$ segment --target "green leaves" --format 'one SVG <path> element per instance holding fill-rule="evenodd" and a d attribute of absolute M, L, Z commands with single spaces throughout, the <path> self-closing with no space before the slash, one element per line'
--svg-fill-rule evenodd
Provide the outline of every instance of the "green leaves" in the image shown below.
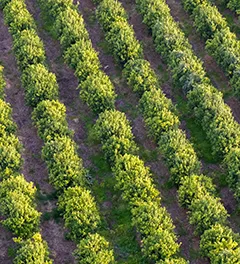
<path fill-rule="evenodd" d="M 53 101 L 45 100 L 47 101 L 43 101 L 37 105 L 32 114 L 32 118 L 35 124 L 38 129 L 38 133 L 41 138 L 45 141 L 47 141 L 55 138 L 56 137 L 67 135 L 71 135 L 73 133 L 69 130 L 68 125 L 66 119 L 66 109 L 64 105 L 58 101 L 52 100 Z"/>
<path fill-rule="evenodd" d="M 145 123 L 151 136 L 158 141 L 159 141 L 163 133 L 178 128 L 180 122 L 176 114 L 175 115 L 176 110 L 169 99 L 167 99 L 163 93 L 158 89 L 153 89 L 150 91 L 146 91 L 141 98 L 139 105 L 144 118 Z"/>
<path fill-rule="evenodd" d="M 219 12 L 216 6 L 212 6 L 212 5 L 208 3 L 203 3 L 205 4 L 199 4 L 193 11 L 192 15 L 194 18 L 194 25 L 199 33 L 206 39 L 212 38 L 216 32 L 221 30 L 227 27 L 227 23 L 226 21 Z"/>
<path fill-rule="evenodd" d="M 22 30 L 27 29 L 35 29 L 36 27 L 35 23 L 33 18 L 26 8 L 26 6 L 23 0 L 11 0 L 8 4 L 4 9 L 4 18 L 5 22 L 9 27 L 10 25 L 10 33 L 13 34 L 17 34 L 21 32 Z"/>
<path fill-rule="evenodd" d="M 206 195 L 211 194 L 209 195 L 215 196 L 216 192 L 215 187 L 212 182 L 212 179 L 206 176 L 202 175 L 190 175 L 192 176 L 187 176 L 183 178 L 182 177 L 180 188 L 179 186 L 178 195 L 179 201 L 183 207 L 184 206 L 189 207 L 194 199 L 200 199 Z"/>
<path fill-rule="evenodd" d="M 37 212 L 34 205 L 33 200 L 36 190 L 31 183 L 26 183 L 24 179 L 19 176 L 15 178 L 13 176 L 7 180 L 1 182 L 0 185 L 1 192 L 0 195 L 0 211 L 3 216 L 8 217 L 2 221 L 2 224 L 9 229 L 16 235 L 23 238 L 28 238 L 34 232 L 38 229 L 40 218 L 41 213 Z"/>
<path fill-rule="evenodd" d="M 40 64 L 36 64 L 34 65 L 30 65 L 23 73 L 21 77 L 23 87 L 24 87 L 26 91 L 25 94 L 26 100 L 28 104 L 34 107 L 39 103 L 44 100 L 54 100 L 58 98 L 58 86 L 57 82 L 56 77 L 53 73 L 49 72 L 44 65 Z"/>
<path fill-rule="evenodd" d="M 185 134 L 179 129 L 174 129 L 164 133 L 163 134 L 160 139 L 158 144 L 161 152 L 163 153 L 166 160 L 168 166 L 170 170 L 171 176 L 175 183 L 179 184 L 180 180 L 185 176 L 189 176 L 192 174 L 198 174 L 200 170 L 200 163 L 195 152 L 191 143 L 187 139 Z"/>
<path fill-rule="evenodd" d="M 0 160 L 0 179 L 4 178 L 8 178 L 11 175 L 19 171 L 21 167 L 22 163 L 22 160 L 20 152 L 22 146 L 21 145 L 17 137 L 13 134 L 8 135 L 5 133 L 3 133 L 0 138 L 0 155 L 1 159 Z"/>
<path fill-rule="evenodd" d="M 238 14 L 240 14 L 240 4 L 238 0 L 231 0 L 227 3 L 229 4 L 227 5 L 229 9 L 233 10 L 234 11 Z"/>
<path fill-rule="evenodd" d="M 88 39 L 84 39 L 84 38 L 78 41 L 66 50 L 64 54 L 64 59 L 66 63 L 74 69 L 76 70 L 76 76 L 79 78 L 80 82 L 84 81 L 90 74 L 94 74 L 98 72 L 100 68 L 100 62 L 98 57 L 98 53 L 93 49 L 91 41 Z"/>
<path fill-rule="evenodd" d="M 117 182 L 116 186 L 123 192 L 123 199 L 127 201 L 132 204 L 139 200 L 142 202 L 144 201 L 149 202 L 156 200 L 159 202 L 159 193 L 153 184 L 152 180 L 152 176 L 148 167 L 144 166 L 144 162 L 136 156 L 128 154 L 126 154 L 119 158 L 116 163 L 115 167 L 114 172 Z"/>
<path fill-rule="evenodd" d="M 82 39 L 87 39 L 89 38 L 87 30 L 85 28 L 83 18 L 78 14 L 77 10 L 73 9 L 69 6 L 63 11 L 59 13 L 55 22 L 53 30 L 58 39 L 59 38 L 60 42 L 64 49 L 71 47 L 71 45 Z"/>
<path fill-rule="evenodd" d="M 136 40 L 133 28 L 131 27 L 125 19 L 120 19 L 120 17 L 117 21 L 113 22 L 110 30 L 106 34 L 106 39 L 108 43 L 111 48 L 114 55 L 117 61 L 120 61 L 123 65 L 127 62 L 132 59 L 138 59 L 142 58 L 142 48 L 138 40 Z"/>
<path fill-rule="evenodd" d="M 10 104 L 7 103 L 1 99 L 0 100 L 0 132 L 1 136 L 3 133 L 9 134 L 17 132 L 16 131 L 16 124 L 13 122 L 12 117 L 12 110 Z"/>
<path fill-rule="evenodd" d="M 70 234 L 71 238 L 77 241 L 87 236 L 89 232 L 94 232 L 98 226 L 100 222 L 100 218 L 96 204 L 90 192 L 84 188 L 78 186 L 76 187 L 71 187 L 67 189 L 64 193 L 59 199 L 58 206 L 59 204 L 59 209 L 63 211 L 63 215 L 65 222 L 65 226 L 70 230 Z"/>
<path fill-rule="evenodd" d="M 43 157 L 47 164 L 48 169 L 49 173 L 49 178 L 50 182 L 54 185 L 55 189 L 59 191 L 62 191 L 70 186 L 82 186 L 85 184 L 86 178 L 85 180 L 86 172 L 83 167 L 82 160 L 78 157 L 76 149 L 76 145 L 68 136 L 62 137 L 58 137 L 53 140 L 48 141 L 45 145 L 42 150 Z"/>
<path fill-rule="evenodd" d="M 164 230 L 158 229 L 155 233 L 148 237 L 143 239 L 142 244 L 143 242 L 143 253 L 151 259 L 156 260 L 164 260 L 165 258 L 169 258 L 173 255 L 174 255 L 178 252 L 180 245 L 176 243 L 176 235 L 172 232 L 167 231 L 169 230 Z"/>
<path fill-rule="evenodd" d="M 200 245 L 201 250 L 203 255 L 209 257 L 212 263 L 221 263 L 232 264 L 230 263 L 236 264 L 239 262 L 239 258 L 240 254 L 239 247 L 240 240 L 239 235 L 236 235 L 230 228 L 222 226 L 223 225 L 217 224 L 210 229 L 204 232 L 204 233 L 201 238 Z"/>
<path fill-rule="evenodd" d="M 99 264 L 97 263 L 111 264 L 115 263 L 114 261 L 113 252 L 110 248 L 108 242 L 101 236 L 97 233 L 95 234 L 89 234 L 86 238 L 82 239 L 81 240 L 79 244 L 78 243 L 77 248 L 74 252 L 74 255 L 76 258 L 78 262 L 76 263 L 81 264 Z"/>
<path fill-rule="evenodd" d="M 158 86 L 158 80 L 154 71 L 152 70 L 149 62 L 145 60 L 141 59 L 133 59 L 135 60 L 130 60 L 125 64 L 123 72 L 124 77 L 126 78 L 129 85 L 133 90 L 134 92 L 138 92 L 141 96 L 145 91 L 150 91 L 154 89 Z"/>
<path fill-rule="evenodd" d="M 196 227 L 196 232 L 201 235 L 205 232 L 203 231 L 210 229 L 214 224 L 218 223 L 224 225 L 226 224 L 226 220 L 228 216 L 227 212 L 223 205 L 220 203 L 220 199 L 214 197 L 210 195 L 205 195 L 205 196 L 198 199 L 193 200 L 189 208 L 191 212 L 189 219 L 190 219 L 190 223 L 195 225 Z"/>
<path fill-rule="evenodd" d="M 26 264 L 24 263 L 33 264 L 53 264 L 52 260 L 50 260 L 48 256 L 49 252 L 47 244 L 42 238 L 40 233 L 35 233 L 33 236 L 26 240 L 16 239 L 15 237 L 14 241 L 18 243 L 18 248 L 16 254 L 16 256 L 13 261 L 14 264 Z"/>
<path fill-rule="evenodd" d="M 131 129 L 130 123 L 127 119 L 125 114 L 116 110 L 109 110 L 111 111 L 106 111 L 100 114 L 98 119 L 96 122 L 95 129 L 97 136 L 102 140 L 100 141 L 104 141 L 108 139 L 112 136 L 123 137 L 133 140 L 133 135 Z"/>
<path fill-rule="evenodd" d="M 80 84 L 80 96 L 83 101 L 85 101 L 94 112 L 99 113 L 103 112 L 106 110 L 110 110 L 114 108 L 114 104 L 116 95 L 114 91 L 114 87 L 109 78 L 106 74 L 101 71 L 98 71 L 95 76 L 92 74 L 88 76 L 86 80 Z"/>
<path fill-rule="evenodd" d="M 34 30 L 29 30 L 27 29 L 22 31 L 18 34 L 14 40 L 13 47 L 19 68 L 22 70 L 26 69 L 29 65 L 41 63 L 42 65 L 45 60 L 45 54 L 42 41 L 40 39 Z"/>
<path fill-rule="evenodd" d="M 117 1 L 108 0 L 104 0 L 98 7 L 96 11 L 96 15 L 99 22 L 104 31 L 106 31 L 106 32 L 110 30 L 112 26 L 112 23 L 116 21 L 121 18 L 127 19 L 127 15 L 121 3 Z"/>

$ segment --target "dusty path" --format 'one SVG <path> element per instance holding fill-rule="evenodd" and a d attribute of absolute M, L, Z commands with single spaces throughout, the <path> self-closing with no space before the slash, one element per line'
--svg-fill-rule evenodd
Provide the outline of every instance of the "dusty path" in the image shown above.
<path fill-rule="evenodd" d="M 27 180 L 34 182 L 42 195 L 49 195 L 54 191 L 52 187 L 48 182 L 48 175 L 46 166 L 41 157 L 41 150 L 43 143 L 41 139 L 37 136 L 37 132 L 31 121 L 31 116 L 32 108 L 26 106 L 24 98 L 24 90 L 21 86 L 20 78 L 20 74 L 18 70 L 14 56 L 11 50 L 12 48 L 12 38 L 4 24 L 2 11 L 0 14 L 0 58 L 5 68 L 5 73 L 7 84 L 6 95 L 6 99 L 11 105 L 13 109 L 13 118 L 18 126 L 18 136 L 24 147 L 22 154 L 24 161 L 22 172 Z M 64 238 L 64 232 L 63 223 L 56 224 L 52 219 L 48 221 L 42 221 L 41 228 L 43 237 L 48 243 L 51 252 L 51 256 L 56 264 L 69 263 L 73 263 L 73 258 L 71 254 L 74 248 L 74 244 Z M 38 202 L 38 210 L 43 213 L 50 212 L 56 207 L 56 199 L 49 200 Z"/>
<path fill-rule="evenodd" d="M 104 45 L 104 36 L 100 28 L 99 24 L 93 21 L 95 7 L 91 1 L 81 1 L 79 7 L 80 12 L 82 13 L 94 47 L 99 53 L 100 60 L 106 73 L 109 75 L 115 86 L 116 91 L 118 95 L 117 105 L 117 109 L 125 112 L 132 125 L 135 138 L 141 149 L 143 147 L 146 151 L 153 152 L 157 147 L 157 145 L 151 141 L 147 135 L 147 132 L 144 126 L 143 120 L 136 107 L 139 99 L 131 90 L 131 88 L 126 85 L 121 75 L 121 70 L 115 63 L 113 57 L 106 52 Z M 182 241 L 181 251 L 184 256 L 189 259 L 192 252 L 196 252 L 200 249 L 198 248 L 199 240 L 193 234 L 193 228 L 189 224 L 187 218 L 186 211 L 179 207 L 177 200 L 176 188 L 167 189 L 165 185 L 169 178 L 169 173 L 165 165 L 161 156 L 157 155 L 156 159 L 146 162 L 154 173 L 155 181 L 156 181 L 163 198 L 163 204 L 167 209 L 171 216 L 176 227 L 176 232 L 179 236 L 179 241 Z M 158 68 L 160 63 L 158 55 L 157 58 L 153 52 L 153 46 L 148 46 L 148 50 L 145 56 L 153 65 L 154 69 Z M 165 82 L 163 85 L 163 89 L 167 96 L 172 98 L 172 91 L 170 87 L 171 83 Z M 198 257 L 191 263 L 208 263 L 208 262 Z M 163 70 L 160 74 L 163 79 L 166 69 L 162 63 Z M 139 32 L 146 31 L 146 27 L 138 27 Z M 150 37 L 148 37 L 148 42 L 151 42 Z M 140 17 L 138 17 L 138 22 L 140 22 Z"/>

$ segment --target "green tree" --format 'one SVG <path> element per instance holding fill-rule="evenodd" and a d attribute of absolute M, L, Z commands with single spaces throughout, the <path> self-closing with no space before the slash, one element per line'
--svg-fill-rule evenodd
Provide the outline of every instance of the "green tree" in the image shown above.
<path fill-rule="evenodd" d="M 98 56 L 98 54 L 94 49 L 90 40 L 82 38 L 82 39 L 78 41 L 65 51 L 64 55 L 64 59 L 66 63 L 74 69 L 77 71 L 75 73 L 81 82 L 85 80 L 91 74 L 95 74 L 99 71 L 100 67 L 100 62 Z"/>
<path fill-rule="evenodd" d="M 146 201 L 140 201 L 140 200 L 135 202 L 132 209 L 131 208 L 132 220 L 132 225 L 135 226 L 142 236 L 142 237 L 146 237 L 151 235 L 155 233 L 158 229 L 164 230 L 168 230 L 170 232 L 174 232 L 174 226 L 172 222 L 172 220 L 165 207 L 160 207 L 160 201 L 155 199 L 155 200 L 144 202 Z"/>
<path fill-rule="evenodd" d="M 16 34 L 26 29 L 31 29 L 35 30 L 36 26 L 33 18 L 27 9 L 26 5 L 23 0 L 11 0 L 8 4 L 4 9 L 4 19 L 5 23 L 9 26 L 9 30 L 11 34 Z"/>
<path fill-rule="evenodd" d="M 190 223 L 195 225 L 196 227 L 196 233 L 201 234 L 203 234 L 205 230 L 206 230 L 210 229 L 213 225 L 217 223 L 222 224 L 226 224 L 226 220 L 228 216 L 227 212 L 223 205 L 221 204 L 220 199 L 209 195 L 205 195 L 205 196 L 200 197 L 197 199 L 195 199 L 189 207 L 190 211 L 191 211 L 189 219 L 190 219 Z"/>
<path fill-rule="evenodd" d="M 6 84 L 3 74 L 3 70 L 4 70 L 3 66 L 0 65 L 0 99 L 4 99 L 4 91 Z"/>
<path fill-rule="evenodd" d="M 36 108 L 34 110 L 32 114 L 32 118 L 38 130 L 38 133 L 41 138 L 45 141 L 53 139 L 56 137 L 67 135 L 71 135 L 72 131 L 69 130 L 68 125 L 66 119 L 66 110 L 65 105 L 56 100 L 48 101 L 50 100 L 45 100 L 38 104 Z"/>
<path fill-rule="evenodd" d="M 77 248 L 74 252 L 74 256 L 76 257 L 77 261 L 78 264 L 97 264 L 102 263 L 107 264 L 111 264 L 115 263 L 114 261 L 113 250 L 110 249 L 109 244 L 105 239 L 105 238 L 96 233 L 97 234 L 89 234 L 86 238 L 82 239 L 81 240 L 79 244 L 78 243 Z"/>
<path fill-rule="evenodd" d="M 226 21 L 219 12 L 216 6 L 212 6 L 212 5 L 206 2 L 207 3 L 200 4 L 195 8 L 192 14 L 194 18 L 194 26 L 195 26 L 197 30 L 204 38 L 204 39 L 208 39 L 214 37 L 214 34 L 220 30 L 225 28 L 228 26 Z"/>
<path fill-rule="evenodd" d="M 112 23 L 111 30 L 106 33 L 106 39 L 113 52 L 115 59 L 123 64 L 127 62 L 132 59 L 138 59 L 142 58 L 142 48 L 139 42 L 135 37 L 134 31 L 133 29 L 128 23 L 125 19 L 119 18 L 118 20 Z"/>
<path fill-rule="evenodd" d="M 184 206 L 189 207 L 194 200 L 203 197 L 208 194 L 215 196 L 216 192 L 215 186 L 213 185 L 212 180 L 212 179 L 206 176 L 202 175 L 191 175 L 189 176 L 183 177 L 180 183 L 180 187 L 178 191 L 178 199 L 181 205 Z"/>
<path fill-rule="evenodd" d="M 7 197 L 1 198 L 0 204 L 0 213 L 7 218 L 2 220 L 2 224 L 10 230 L 16 235 L 22 238 L 27 238 L 31 236 L 38 228 L 40 220 L 41 213 L 37 212 L 32 202 L 30 202 L 27 196 L 17 190 L 7 192 Z"/>
<path fill-rule="evenodd" d="M 99 22 L 104 31 L 107 32 L 111 29 L 113 22 L 117 21 L 120 18 L 127 19 L 127 15 L 121 3 L 117 1 L 107 0 L 103 0 L 98 7 L 96 11 L 96 15 Z"/>
<path fill-rule="evenodd" d="M 42 238 L 40 233 L 35 233 L 33 236 L 26 240 L 19 239 L 14 239 L 15 242 L 18 243 L 18 248 L 16 254 L 16 256 L 13 261 L 14 264 L 27 264 L 25 263 L 32 264 L 51 264 L 54 262 L 48 257 L 49 253 L 49 252 L 47 244 Z"/>
<path fill-rule="evenodd" d="M 54 24 L 54 28 L 53 29 L 56 35 L 59 39 L 61 44 L 62 45 L 64 50 L 74 44 L 78 41 L 84 38 L 85 39 L 89 39 L 89 36 L 87 31 L 84 25 L 84 21 L 82 17 L 78 12 L 78 11 L 74 9 L 73 10 L 71 6 L 67 6 L 65 10 L 60 12 L 58 15 Z"/>
<path fill-rule="evenodd" d="M 116 110 L 109 110 L 111 111 L 106 111 L 100 114 L 98 119 L 96 122 L 95 126 L 95 130 L 97 135 L 103 142 L 108 139 L 113 135 L 119 138 L 123 137 L 124 138 L 128 138 L 129 140 L 133 140 L 133 135 L 131 129 L 130 123 L 127 119 L 125 114 Z"/>
<path fill-rule="evenodd" d="M 187 139 L 185 134 L 182 130 L 178 129 L 174 129 L 167 132 L 163 133 L 158 143 L 160 150 L 163 154 L 166 160 L 166 162 L 170 170 L 171 176 L 175 183 L 179 184 L 180 180 L 185 176 L 189 176 L 192 174 L 198 174 L 200 169 L 200 163 L 195 152 L 191 143 Z"/>
<path fill-rule="evenodd" d="M 169 258 L 174 255 L 179 251 L 180 244 L 177 243 L 177 239 L 176 235 L 172 232 L 167 231 L 169 230 L 165 230 L 157 229 L 155 233 L 150 236 L 147 237 L 142 240 L 142 250 L 145 256 L 146 256 L 152 260 L 156 261 L 160 260 L 164 260 L 165 258 Z"/>
<path fill-rule="evenodd" d="M 15 123 L 13 122 L 12 117 L 12 109 L 9 103 L 7 103 L 1 99 L 0 100 L 0 131 L 7 134 L 15 133 L 17 128 Z"/>
<path fill-rule="evenodd" d="M 100 218 L 96 204 L 89 190 L 87 190 L 79 186 L 75 187 L 69 187 L 59 199 L 58 205 L 60 210 L 63 211 L 63 216 L 65 221 L 65 225 L 70 231 L 70 235 L 72 239 L 78 241 L 83 238 L 87 236 L 89 232 L 94 232 L 98 226 L 100 222 Z"/>
<path fill-rule="evenodd" d="M 0 199 L 3 199 L 9 195 L 9 191 L 10 192 L 16 191 L 21 193 L 26 197 L 24 198 L 30 202 L 31 202 L 34 200 L 36 193 L 37 190 L 36 187 L 34 187 L 32 182 L 27 182 L 24 177 L 23 175 L 19 174 L 15 176 L 10 176 L 10 177 L 4 180 L 0 183 L 1 188 L 0 191 Z"/>
<path fill-rule="evenodd" d="M 145 60 L 141 59 L 134 59 L 134 60 L 127 61 L 129 62 L 124 66 L 123 74 L 127 80 L 128 83 L 132 88 L 134 92 L 138 92 L 141 96 L 145 91 L 150 91 L 155 88 L 158 87 L 158 80 L 156 75 L 154 71 L 152 70 L 149 62 Z"/>
<path fill-rule="evenodd" d="M 200 245 L 201 251 L 203 255 L 210 258 L 212 264 L 213 263 L 224 263 L 228 264 L 233 263 L 238 263 L 233 260 L 234 257 L 239 256 L 239 246 L 240 240 L 239 235 L 234 233 L 229 227 L 223 226 L 219 224 L 215 224 L 217 225 L 213 225 L 210 229 L 206 230 L 202 236 L 201 237 Z M 226 260 L 227 257 L 228 259 L 232 258 L 232 262 Z M 239 257 L 238 260 L 239 262 Z"/>
<path fill-rule="evenodd" d="M 122 195 L 124 200 L 125 200 L 132 204 L 139 200 L 148 202 L 156 200 L 159 201 L 159 193 L 155 187 L 152 181 L 152 176 L 148 167 L 144 166 L 144 162 L 136 156 L 128 154 L 123 155 L 125 156 L 120 157 L 117 161 L 114 171 L 115 176 L 117 181 L 116 187 L 124 193 Z"/>
<path fill-rule="evenodd" d="M 69 137 L 65 136 L 66 137 L 58 137 L 53 140 L 48 141 L 44 146 L 42 150 L 42 154 L 45 161 L 46 161 L 49 173 L 49 177 L 50 181 L 58 191 L 62 191 L 70 186 L 84 185 L 85 181 L 86 172 L 83 166 L 82 160 L 79 157 L 76 150 L 76 144 Z"/>
<path fill-rule="evenodd" d="M 0 164 L 0 171 L 1 175 L 0 178 L 6 178 L 20 170 L 22 164 L 22 160 L 20 152 L 22 147 L 18 139 L 15 135 L 12 134 L 8 135 L 5 133 L 3 133 L 0 138 L 0 151 L 1 155 Z"/>
<path fill-rule="evenodd" d="M 109 110 L 114 108 L 114 105 L 116 96 L 113 85 L 110 80 L 108 76 L 103 72 L 102 71 L 98 71 L 95 75 L 90 74 L 86 79 L 85 81 L 81 83 L 79 87 L 80 89 L 80 95 L 81 99 L 87 103 L 88 105 L 94 112 L 99 113 L 106 111 L 104 110 Z"/>
<path fill-rule="evenodd" d="M 150 91 L 145 92 L 140 100 L 139 105 L 144 118 L 145 123 L 151 136 L 157 141 L 159 141 L 163 133 L 178 128 L 180 122 L 176 114 L 176 110 L 171 101 L 164 96 L 160 90 L 153 89 Z"/>
<path fill-rule="evenodd" d="M 45 60 L 45 54 L 43 44 L 42 42 L 36 33 L 35 30 L 22 30 L 17 36 L 14 40 L 13 47 L 17 61 L 19 67 L 20 67 L 21 71 L 28 67 L 29 65 L 34 64 L 43 63 Z"/>
<path fill-rule="evenodd" d="M 39 103 L 44 100 L 56 100 L 58 97 L 58 86 L 55 74 L 52 73 L 48 71 L 44 65 L 40 64 L 36 64 L 34 65 L 30 65 L 23 73 L 21 77 L 23 87 L 24 87 L 26 91 L 25 94 L 26 100 L 28 104 L 34 107 Z"/>

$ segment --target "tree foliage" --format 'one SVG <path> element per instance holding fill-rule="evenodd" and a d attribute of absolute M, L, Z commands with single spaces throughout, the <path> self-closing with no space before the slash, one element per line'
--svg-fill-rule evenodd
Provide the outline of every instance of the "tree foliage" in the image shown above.
<path fill-rule="evenodd" d="M 79 186 L 74 187 L 70 187 L 66 190 L 64 192 L 59 199 L 58 206 L 59 204 L 59 209 L 63 211 L 63 215 L 65 222 L 65 226 L 70 230 L 70 234 L 71 238 L 77 241 L 87 236 L 89 232 L 94 232 L 98 226 L 100 222 L 100 218 L 97 206 L 89 190 L 87 190 Z"/>
<path fill-rule="evenodd" d="M 84 21 L 81 15 L 80 16 L 77 10 L 73 9 L 69 6 L 64 10 L 60 12 L 54 24 L 54 31 L 64 49 L 71 47 L 71 45 L 82 39 L 87 39 L 89 38 L 88 33 L 84 25 Z"/>
<path fill-rule="evenodd" d="M 218 223 L 223 225 L 226 224 L 226 220 L 228 216 L 227 212 L 223 205 L 220 203 L 220 199 L 214 197 L 210 195 L 206 195 L 196 199 L 194 199 L 189 208 L 191 212 L 190 215 L 189 220 L 190 218 L 190 223 L 195 225 L 196 227 L 196 232 L 199 234 L 203 234 L 205 230 L 207 230 L 211 228 L 214 224 Z"/>
<path fill-rule="evenodd" d="M 40 64 L 33 64 L 35 65 L 30 65 L 23 73 L 21 77 L 23 87 L 25 88 L 25 94 L 26 100 L 28 104 L 34 107 L 39 103 L 44 100 L 56 100 L 58 97 L 58 86 L 57 82 L 56 77 L 53 73 L 49 72 L 44 65 Z"/>
<path fill-rule="evenodd" d="M 127 62 L 132 59 L 138 59 L 142 58 L 142 48 L 139 42 L 135 37 L 134 31 L 133 29 L 128 23 L 125 19 L 119 18 L 117 21 L 113 22 L 110 30 L 106 34 L 106 39 L 113 53 L 116 60 L 121 62 L 123 65 Z"/>
<path fill-rule="evenodd" d="M 6 6 L 4 9 L 4 19 L 6 24 L 9 25 L 9 29 L 11 34 L 17 34 L 26 29 L 31 30 L 31 29 L 35 30 L 36 26 L 33 18 L 29 12 L 26 7 L 26 5 L 23 0 L 11 0 Z"/>
<path fill-rule="evenodd" d="M 14 264 L 26 264 L 24 263 L 33 264 L 53 264 L 52 260 L 48 257 L 49 253 L 48 247 L 47 244 L 42 238 L 40 233 L 35 233 L 33 236 L 28 239 L 24 240 L 20 239 L 14 239 L 14 241 L 18 243 L 18 248 L 16 254 L 16 256 L 13 261 Z"/>
<path fill-rule="evenodd" d="M 71 131 L 69 130 L 68 125 L 66 119 L 66 109 L 64 105 L 58 101 L 56 100 L 45 100 L 38 104 L 36 108 L 34 110 L 32 114 L 32 118 L 38 130 L 38 133 L 41 138 L 45 141 L 53 139 L 56 137 L 67 135 L 71 135 Z"/>
<path fill-rule="evenodd" d="M 83 167 L 82 160 L 78 157 L 76 149 L 76 145 L 67 135 L 62 137 L 58 137 L 53 140 L 47 142 L 44 146 L 42 150 L 43 157 L 47 164 L 48 169 L 49 173 L 49 180 L 54 186 L 56 190 L 61 191 L 68 188 L 70 186 L 83 186 L 85 182 L 86 171 Z"/>
<path fill-rule="evenodd" d="M 240 254 L 239 247 L 240 240 L 239 235 L 237 235 L 228 227 L 223 226 L 217 223 L 217 224 L 212 226 L 210 229 L 205 231 L 201 238 L 200 245 L 201 250 L 203 255 L 210 258 L 211 263 L 221 263 L 232 264 L 230 263 L 236 264 L 239 262 L 239 258 Z"/>
<path fill-rule="evenodd" d="M 110 80 L 108 76 L 103 72 L 102 71 L 98 71 L 95 76 L 92 74 L 87 77 L 85 81 L 81 83 L 79 87 L 80 89 L 80 96 L 82 100 L 86 102 L 91 109 L 95 112 L 100 113 L 105 111 L 106 110 L 114 109 L 114 104 L 116 96 L 113 85 Z"/>
<path fill-rule="evenodd" d="M 82 239 L 81 240 L 79 244 L 78 243 L 77 248 L 74 252 L 74 256 L 76 257 L 77 261 L 78 264 L 96 264 L 101 263 L 108 264 L 112 264 L 114 263 L 113 250 L 111 250 L 109 244 L 105 239 L 105 238 L 101 236 L 97 233 L 93 234 L 89 234 L 86 238 Z"/>
<path fill-rule="evenodd" d="M 13 47 L 17 61 L 18 65 L 22 71 L 23 70 L 25 69 L 29 66 L 33 64 L 43 63 L 45 60 L 45 54 L 42 41 L 40 39 L 34 30 L 30 30 L 26 29 L 26 30 L 21 31 L 14 40 Z"/>

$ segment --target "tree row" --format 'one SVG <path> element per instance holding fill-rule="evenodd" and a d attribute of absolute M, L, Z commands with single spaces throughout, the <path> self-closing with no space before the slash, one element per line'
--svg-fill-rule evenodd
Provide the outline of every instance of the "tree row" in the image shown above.
<path fill-rule="evenodd" d="M 230 82 L 233 88 L 235 95 L 240 99 L 240 42 L 235 34 L 231 32 L 225 19 L 218 10 L 217 7 L 207 0 L 183 0 L 184 9 L 189 12 L 194 20 L 194 25 L 196 29 L 202 36 L 206 42 L 206 48 L 210 55 L 212 55 L 220 66 L 230 78 Z"/>
<path fill-rule="evenodd" d="M 0 213 L 3 218 L 0 223 L 12 232 L 15 237 L 13 240 L 17 243 L 14 254 L 13 264 L 18 264 L 25 263 L 33 259 L 38 261 L 34 263 L 51 264 L 52 262 L 49 258 L 49 253 L 47 243 L 42 239 L 39 228 L 41 213 L 36 210 L 36 194 L 37 190 L 34 186 L 32 182 L 27 182 L 24 177 L 20 172 L 23 161 L 21 155 L 22 145 L 17 136 L 17 127 L 12 118 L 12 109 L 10 104 L 6 103 L 4 99 L 5 95 L 4 90 L 6 84 L 3 75 L 3 68 L 1 65 L 0 70 L 0 161 Z"/>
<path fill-rule="evenodd" d="M 202 65 L 202 63 L 193 52 L 192 48 L 184 34 L 172 17 L 169 8 L 164 0 L 138 0 L 136 1 L 139 12 L 143 15 L 143 21 L 151 29 L 156 49 L 161 55 L 170 68 L 172 73 L 174 84 L 181 89 L 185 93 L 190 108 L 206 133 L 208 139 L 211 144 L 213 155 L 220 157 L 223 161 L 228 173 L 227 178 L 229 185 L 234 191 L 236 197 L 239 201 L 240 193 L 240 185 L 239 181 L 240 169 L 239 163 L 240 155 L 240 150 L 239 146 L 240 140 L 240 132 L 239 125 L 234 119 L 230 107 L 225 104 L 222 95 L 211 83 Z"/>
<path fill-rule="evenodd" d="M 75 74 L 79 80 L 80 98 L 86 102 L 91 109 L 99 115 L 94 128 L 96 137 L 100 139 L 106 159 L 110 164 L 116 179 L 116 188 L 122 191 L 122 198 L 128 203 L 132 218 L 132 225 L 136 227 L 137 231 L 141 237 L 141 247 L 144 256 L 158 263 L 186 263 L 186 261 L 178 256 L 179 246 L 176 235 L 174 233 L 174 227 L 171 219 L 165 208 L 161 207 L 160 202 L 161 202 L 160 195 L 153 182 L 149 168 L 145 166 L 143 161 L 136 155 L 137 151 L 137 147 L 135 143 L 130 124 L 124 113 L 117 111 L 114 106 L 116 94 L 113 86 L 108 76 L 101 70 L 101 66 L 96 52 L 93 48 L 85 27 L 83 19 L 71 1 L 61 0 L 55 1 L 50 0 L 46 1 L 40 1 L 43 12 L 46 15 L 52 26 L 52 32 L 60 41 L 62 45 L 65 62 L 75 70 Z"/>
<path fill-rule="evenodd" d="M 227 212 L 216 195 L 216 190 L 210 178 L 200 174 L 200 163 L 192 146 L 187 139 L 185 134 L 179 127 L 179 120 L 176 114 L 176 111 L 172 103 L 161 91 L 156 74 L 151 68 L 149 63 L 143 58 L 141 46 L 139 42 L 134 35 L 134 31 L 127 21 L 127 15 L 121 4 L 114 0 L 102 0 L 96 11 L 97 18 L 104 31 L 107 42 L 114 56 L 121 64 L 123 68 L 123 74 L 131 88 L 141 96 L 139 106 L 142 112 L 147 127 L 151 135 L 159 145 L 159 149 L 163 153 L 173 181 L 179 186 L 178 194 L 180 204 L 189 210 L 189 217 L 190 223 L 195 225 L 197 234 L 201 236 L 201 250 L 204 256 L 209 257 L 213 263 L 219 263 L 225 259 L 230 263 L 237 263 L 240 251 L 238 234 L 235 234 L 231 229 L 227 227 Z M 226 234 L 230 234 L 226 245 L 225 243 Z M 233 238 L 235 243 L 231 249 L 231 241 Z"/>
<path fill-rule="evenodd" d="M 100 214 L 93 196 L 90 191 L 86 177 L 87 173 L 83 166 L 81 158 L 77 155 L 77 147 L 72 137 L 74 133 L 68 127 L 66 119 L 66 108 L 58 99 L 59 88 L 54 74 L 49 71 L 45 62 L 46 58 L 43 44 L 38 35 L 36 29 L 36 25 L 23 0 L 10 0 L 1 3 L 4 8 L 4 18 L 13 37 L 13 49 L 21 75 L 22 86 L 25 88 L 25 96 L 27 104 L 33 107 L 32 118 L 34 123 L 37 128 L 39 137 L 44 140 L 44 145 L 42 149 L 42 156 L 47 165 L 50 183 L 55 187 L 58 195 L 58 208 L 62 214 L 65 221 L 65 225 L 69 232 L 69 237 L 77 243 L 77 248 L 74 253 L 78 263 L 112 263 L 114 259 L 112 250 L 109 247 L 109 243 L 97 232 L 101 222 Z M 23 263 L 45 263 L 37 257 L 27 260 L 25 259 Z"/>

